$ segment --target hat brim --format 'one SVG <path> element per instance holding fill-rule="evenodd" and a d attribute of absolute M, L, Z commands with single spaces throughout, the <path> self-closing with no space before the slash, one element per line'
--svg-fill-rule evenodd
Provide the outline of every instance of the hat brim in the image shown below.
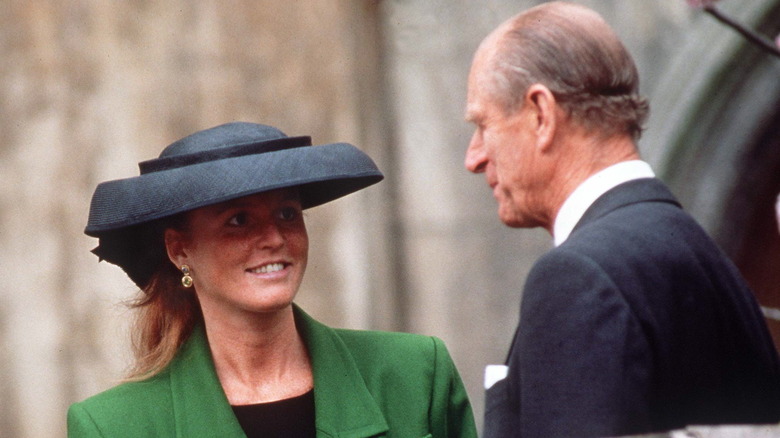
<path fill-rule="evenodd" d="M 99 238 L 99 246 L 92 251 L 102 259 L 120 266 L 140 288 L 145 287 L 154 271 L 166 260 L 158 224 L 165 218 L 198 208 L 272 190 L 294 187 L 298 188 L 303 208 L 309 208 L 329 202 L 379 182 L 384 177 L 371 159 L 354 146 L 346 143 L 335 143 L 326 145 L 299 147 L 252 155 L 220 159 L 103 183 L 97 187 L 92 200 L 86 234 Z"/>

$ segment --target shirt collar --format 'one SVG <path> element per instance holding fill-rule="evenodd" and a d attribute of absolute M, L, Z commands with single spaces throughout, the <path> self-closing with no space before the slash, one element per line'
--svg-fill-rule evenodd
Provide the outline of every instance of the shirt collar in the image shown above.
<path fill-rule="evenodd" d="M 644 178 L 653 178 L 655 175 L 649 164 L 640 160 L 632 160 L 618 163 L 608 167 L 590 176 L 573 191 L 563 203 L 555 219 L 553 230 L 554 246 L 560 246 L 569 236 L 576 225 L 590 206 L 602 195 L 611 189 L 621 184 L 632 180 Z"/>

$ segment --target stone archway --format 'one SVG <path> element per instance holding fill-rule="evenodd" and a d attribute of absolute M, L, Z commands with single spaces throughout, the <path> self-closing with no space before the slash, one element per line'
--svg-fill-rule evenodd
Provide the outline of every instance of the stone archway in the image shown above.
<path fill-rule="evenodd" d="M 764 309 L 776 345 L 780 346 L 780 231 L 773 206 L 780 191 L 780 98 L 775 105 L 776 113 L 769 123 L 766 130 L 748 150 L 743 160 L 741 173 L 745 176 L 736 185 L 729 203 L 730 207 L 724 214 L 726 220 L 721 227 L 721 235 L 737 234 L 741 237 L 734 244 L 733 258 L 755 292 Z M 730 222 L 734 223 L 735 227 L 727 227 Z"/>
<path fill-rule="evenodd" d="M 774 213 L 774 203 L 780 189 L 780 60 L 748 43 L 729 29 L 704 16 L 692 31 L 688 42 L 655 94 L 654 107 L 649 134 L 658 133 L 642 144 L 645 154 L 676 193 L 685 207 L 713 236 L 739 267 L 753 288 L 766 316 L 776 344 L 780 347 L 780 236 Z M 776 35 L 780 30 L 780 0 L 761 3 L 736 5 L 728 13 L 765 35 Z"/>

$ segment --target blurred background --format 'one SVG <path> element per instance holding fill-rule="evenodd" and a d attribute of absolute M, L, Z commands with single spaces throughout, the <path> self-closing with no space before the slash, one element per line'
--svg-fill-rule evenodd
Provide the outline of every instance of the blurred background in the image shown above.
<path fill-rule="evenodd" d="M 91 193 L 100 181 L 137 175 L 137 162 L 155 157 L 164 146 L 194 131 L 237 120 L 271 124 L 291 135 L 311 135 L 316 143 L 351 141 L 374 158 L 386 175 L 384 183 L 306 213 L 311 241 L 309 269 L 297 302 L 312 315 L 333 326 L 417 332 L 444 338 L 465 381 L 480 425 L 483 408 L 482 372 L 486 363 L 502 363 L 515 329 L 524 278 L 533 261 L 551 246 L 551 237 L 541 230 L 508 230 L 498 221 L 495 202 L 482 176 L 469 175 L 461 164 L 473 128 L 463 121 L 467 76 L 473 52 L 483 37 L 504 20 L 539 1 L 503 0 L 266 0 L 193 1 L 3 0 L 0 4 L 0 380 L 0 437 L 64 437 L 67 406 L 118 383 L 129 364 L 127 304 L 138 292 L 119 268 L 100 262 L 89 252 L 97 242 L 83 234 Z M 640 146 L 643 154 L 691 212 L 733 258 L 753 286 L 776 338 L 780 340 L 780 239 L 773 209 L 780 185 L 780 59 L 773 58 L 683 0 L 595 0 L 578 2 L 596 9 L 613 25 L 636 59 L 653 112 Z M 743 23 L 773 38 L 780 32 L 780 0 L 722 0 L 717 6 Z"/>

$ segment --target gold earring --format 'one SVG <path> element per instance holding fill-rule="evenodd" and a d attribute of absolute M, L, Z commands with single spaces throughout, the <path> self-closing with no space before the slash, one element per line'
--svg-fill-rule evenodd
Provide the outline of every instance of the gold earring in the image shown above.
<path fill-rule="evenodd" d="M 193 283 L 193 279 L 190 275 L 190 270 L 189 266 L 185 264 L 186 265 L 182 265 L 181 270 L 183 274 L 183 276 L 181 280 L 181 283 L 183 287 L 188 288 L 192 287 Z"/>

